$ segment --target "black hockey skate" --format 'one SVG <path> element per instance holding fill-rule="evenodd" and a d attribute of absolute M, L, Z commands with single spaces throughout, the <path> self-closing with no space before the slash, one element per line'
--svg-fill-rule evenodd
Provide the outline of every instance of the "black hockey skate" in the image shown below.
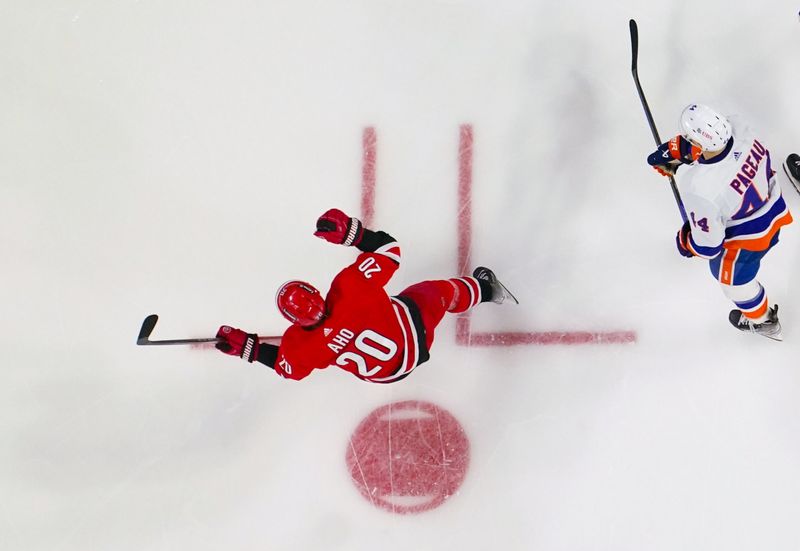
<path fill-rule="evenodd" d="M 497 304 L 501 304 L 507 299 L 511 299 L 514 303 L 519 304 L 519 302 L 516 298 L 497 278 L 493 271 L 485 267 L 477 267 L 473 272 L 473 277 L 480 280 L 486 281 L 491 285 L 492 293 L 491 301 Z"/>
<path fill-rule="evenodd" d="M 782 329 L 778 317 L 778 304 L 768 310 L 768 318 L 765 322 L 758 324 L 753 323 L 737 309 L 731 311 L 729 315 L 729 320 L 733 326 L 742 331 L 754 333 L 778 341 L 782 341 Z"/>
<path fill-rule="evenodd" d="M 789 179 L 798 193 L 800 193 L 800 155 L 794 153 L 789 155 L 783 165 L 784 170 Z"/>

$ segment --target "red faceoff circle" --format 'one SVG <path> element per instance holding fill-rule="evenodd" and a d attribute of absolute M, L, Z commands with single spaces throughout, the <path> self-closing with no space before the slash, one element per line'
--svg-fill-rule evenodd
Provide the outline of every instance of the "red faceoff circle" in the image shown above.
<path fill-rule="evenodd" d="M 375 506 L 400 514 L 419 513 L 438 507 L 457 492 L 465 477 L 469 462 L 469 442 L 463 428 L 453 415 L 432 403 L 419 401 L 405 401 L 386 405 L 375 410 L 362 421 L 351 436 L 346 455 L 346 461 L 352 479 L 361 494 Z"/>

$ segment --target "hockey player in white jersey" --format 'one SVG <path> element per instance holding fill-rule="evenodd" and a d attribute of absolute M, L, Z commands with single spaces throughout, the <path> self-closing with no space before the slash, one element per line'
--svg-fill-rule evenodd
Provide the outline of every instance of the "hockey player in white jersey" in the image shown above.
<path fill-rule="evenodd" d="M 792 216 L 782 196 L 768 149 L 743 122 L 733 118 L 729 119 L 705 105 L 691 104 L 681 114 L 682 134 L 663 144 L 648 158 L 648 163 L 664 175 L 675 174 L 679 166 L 684 165 L 678 185 L 688 219 L 676 236 L 677 249 L 685 257 L 700 257 L 708 260 L 712 274 L 719 282 L 724 293 L 737 307 L 729 313 L 729 322 L 738 329 L 763 335 L 776 340 L 782 340 L 777 304 L 771 306 L 764 288 L 756 278 L 762 258 L 778 243 L 781 228 L 792 222 Z"/>

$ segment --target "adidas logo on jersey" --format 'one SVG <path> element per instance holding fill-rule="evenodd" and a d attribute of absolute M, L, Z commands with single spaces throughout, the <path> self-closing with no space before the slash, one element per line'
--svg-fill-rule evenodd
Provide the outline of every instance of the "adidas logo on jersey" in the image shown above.
<path fill-rule="evenodd" d="M 735 160 L 739 160 L 740 156 L 741 156 L 741 152 L 737 151 L 736 150 L 733 154 Z"/>
<path fill-rule="evenodd" d="M 323 329 L 323 333 L 326 338 L 332 331 L 332 329 L 326 327 Z"/>

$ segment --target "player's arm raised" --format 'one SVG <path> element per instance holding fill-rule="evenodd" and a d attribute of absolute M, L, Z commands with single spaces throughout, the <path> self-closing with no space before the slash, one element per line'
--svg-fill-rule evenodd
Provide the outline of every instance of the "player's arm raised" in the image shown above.
<path fill-rule="evenodd" d="M 399 266 L 401 255 L 400 247 L 394 238 L 386 232 L 366 229 L 358 218 L 348 216 L 339 209 L 330 209 L 317 219 L 317 230 L 314 235 L 333 243 L 357 247 L 362 253 L 353 265 L 366 279 L 380 286 L 385 285 Z"/>

